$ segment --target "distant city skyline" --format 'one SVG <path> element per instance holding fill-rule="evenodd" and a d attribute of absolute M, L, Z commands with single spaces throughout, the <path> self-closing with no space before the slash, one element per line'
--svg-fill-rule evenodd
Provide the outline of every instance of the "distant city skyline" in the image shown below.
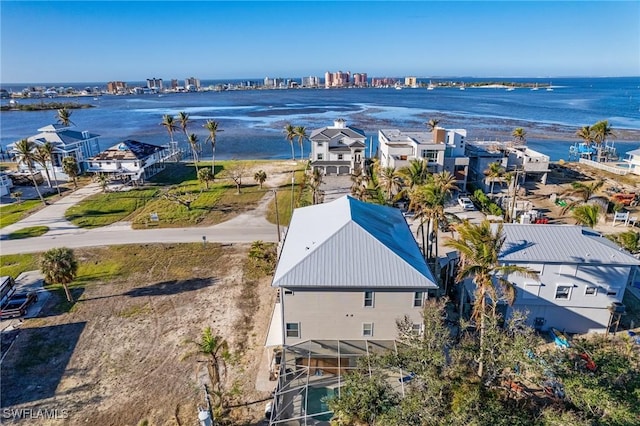
<path fill-rule="evenodd" d="M 321 77 L 328 71 L 366 73 L 370 77 L 532 77 L 591 76 L 640 76 L 640 1 L 557 2 L 423 1 L 404 2 L 376 1 L 335 2 L 299 1 L 222 2 L 212 1 L 180 2 L 158 1 L 129 2 L 59 1 L 34 2 L 3 0 L 0 6 L 0 84 L 24 83 L 142 81 L 147 78 L 182 79 L 193 76 L 201 80 Z"/>

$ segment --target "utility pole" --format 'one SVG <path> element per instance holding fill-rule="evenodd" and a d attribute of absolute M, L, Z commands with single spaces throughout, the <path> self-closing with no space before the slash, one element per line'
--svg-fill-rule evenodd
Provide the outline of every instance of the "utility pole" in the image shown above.
<path fill-rule="evenodd" d="M 275 189 L 270 190 L 273 192 L 275 201 L 276 221 L 277 227 L 277 231 L 278 243 L 280 243 L 281 239 L 280 224 L 279 217 L 278 202 L 277 193 Z"/>
<path fill-rule="evenodd" d="M 295 175 L 295 171 L 296 170 L 292 171 L 291 186 L 291 216 L 292 218 L 294 207 L 294 193 Z"/>
<path fill-rule="evenodd" d="M 511 211 L 509 215 L 510 222 L 513 223 L 515 218 L 514 216 L 516 208 L 517 186 L 518 188 L 518 167 L 516 166 L 514 179 L 513 184 L 513 193 Z"/>

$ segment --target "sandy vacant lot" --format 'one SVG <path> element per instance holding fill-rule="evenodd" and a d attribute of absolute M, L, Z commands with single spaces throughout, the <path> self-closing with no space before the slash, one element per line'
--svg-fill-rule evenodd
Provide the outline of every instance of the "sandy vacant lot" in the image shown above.
<path fill-rule="evenodd" d="M 28 418 L 14 423 L 53 425 L 197 425 L 197 405 L 204 405 L 202 386 L 208 375 L 202 357 L 187 355 L 195 350 L 194 340 L 198 340 L 204 327 L 210 326 L 228 341 L 236 357 L 230 365 L 226 388 L 235 392 L 231 403 L 238 404 L 262 399 L 270 395 L 255 391 L 255 381 L 275 295 L 268 276 L 256 279 L 246 277 L 247 246 L 237 245 L 196 245 L 120 246 L 137 270 L 125 278 L 104 282 L 99 277 L 76 292 L 79 302 L 68 312 L 56 313 L 60 305 L 57 295 L 51 298 L 38 318 L 23 321 L 21 332 L 2 365 L 2 409 L 30 409 L 32 417 L 39 410 L 56 411 L 58 419 Z M 235 424 L 258 424 L 265 403 L 234 409 Z M 84 262 L 102 262 L 104 248 L 83 250 L 76 253 Z M 12 422 L 2 410 L 2 424 Z"/>

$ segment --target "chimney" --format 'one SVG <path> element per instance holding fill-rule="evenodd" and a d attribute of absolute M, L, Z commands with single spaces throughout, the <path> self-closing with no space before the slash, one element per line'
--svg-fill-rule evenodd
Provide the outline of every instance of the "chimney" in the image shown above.
<path fill-rule="evenodd" d="M 341 129 L 346 128 L 346 122 L 344 119 L 340 118 L 334 121 L 334 128 L 338 128 Z"/>
<path fill-rule="evenodd" d="M 82 138 L 85 139 L 89 139 L 89 132 L 85 130 L 86 131 L 82 131 Z"/>

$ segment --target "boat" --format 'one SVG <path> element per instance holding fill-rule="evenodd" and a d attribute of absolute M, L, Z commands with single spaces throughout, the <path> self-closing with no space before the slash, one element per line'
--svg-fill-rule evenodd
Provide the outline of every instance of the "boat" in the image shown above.
<path fill-rule="evenodd" d="M 568 338 L 560 331 L 555 328 L 551 328 L 549 332 L 550 335 L 554 341 L 557 346 L 563 348 L 569 348 L 570 346 Z"/>
<path fill-rule="evenodd" d="M 553 89 L 550 81 L 548 88 L 547 86 L 546 91 L 552 91 L 555 89 Z"/>
<path fill-rule="evenodd" d="M 538 89 L 538 83 L 535 83 L 535 86 L 530 89 L 533 91 L 537 91 Z"/>
<path fill-rule="evenodd" d="M 430 81 L 427 87 L 427 90 L 433 90 L 435 87 L 432 83 L 431 81 Z"/>
<path fill-rule="evenodd" d="M 460 90 L 465 90 L 465 85 L 463 82 L 459 89 Z"/>
<path fill-rule="evenodd" d="M 515 89 L 515 87 L 514 86 L 510 86 L 505 90 L 508 91 L 514 91 Z"/>

